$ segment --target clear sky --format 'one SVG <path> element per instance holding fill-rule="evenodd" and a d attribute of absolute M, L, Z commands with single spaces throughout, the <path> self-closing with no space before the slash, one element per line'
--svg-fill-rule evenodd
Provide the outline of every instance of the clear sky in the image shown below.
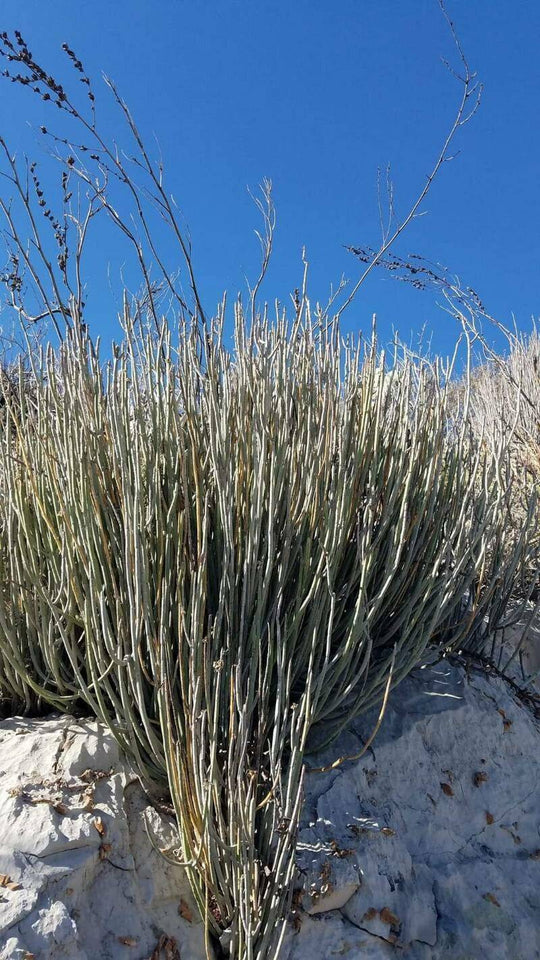
<path fill-rule="evenodd" d="M 343 246 L 379 243 L 376 170 L 391 162 L 398 216 L 406 211 L 425 180 L 456 107 L 460 88 L 441 63 L 442 56 L 452 59 L 455 53 L 436 0 L 116 0 L 23 0 L 1 0 L 0 29 L 21 30 L 34 54 L 62 78 L 70 76 L 59 46 L 67 40 L 95 79 L 104 71 L 116 81 L 152 151 L 159 141 L 168 183 L 191 231 L 195 265 L 206 306 L 210 313 L 226 288 L 232 296 L 258 271 L 257 214 L 248 193 L 265 177 L 272 178 L 278 219 L 274 259 L 262 296 L 285 301 L 302 278 L 301 249 L 305 244 L 310 265 L 312 295 L 323 300 L 343 273 L 354 282 L 360 266 Z M 427 213 L 411 226 L 396 250 L 403 255 L 414 252 L 444 264 L 479 292 L 489 310 L 508 323 L 514 317 L 524 330 L 539 311 L 540 207 L 539 157 L 540 5 L 536 0 L 447 0 L 469 59 L 485 86 L 481 110 L 459 137 L 460 156 L 444 167 L 424 207 Z M 383 340 L 396 328 L 406 340 L 426 326 L 436 351 L 450 350 L 456 331 L 454 323 L 438 308 L 434 294 L 418 292 L 376 270 L 345 317 L 345 330 L 368 330 L 375 311 Z M 1 83 L 0 127 L 12 147 L 40 156 L 39 123 L 54 122 L 61 133 L 60 117 L 13 85 Z M 90 323 L 107 341 L 118 332 L 109 286 L 118 293 L 120 263 L 114 242 L 97 233 L 94 260 L 88 267 Z M 97 81 L 101 114 L 108 133 L 117 129 L 105 88 Z"/>

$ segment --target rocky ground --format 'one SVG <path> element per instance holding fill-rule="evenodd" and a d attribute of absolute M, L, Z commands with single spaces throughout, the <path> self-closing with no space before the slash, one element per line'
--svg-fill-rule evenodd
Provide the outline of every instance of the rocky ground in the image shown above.
<path fill-rule="evenodd" d="M 138 960 L 154 957 L 158 960 L 204 960 L 205 955 L 203 934 L 182 868 L 169 864 L 154 848 L 148 833 L 159 847 L 168 847 L 175 840 L 169 819 L 153 810 L 110 733 L 94 721 L 77 721 L 69 717 L 40 720 L 10 719 L 0 723 L 0 956 L 1 960 Z"/>
<path fill-rule="evenodd" d="M 393 694 L 375 742 L 358 761 L 351 760 L 326 773 L 308 773 L 298 856 L 299 870 L 294 912 L 283 949 L 282 960 L 380 960 L 397 957 L 406 960 L 533 960 L 540 957 L 540 727 L 533 710 L 505 680 L 443 661 L 415 671 Z M 174 836 L 169 818 L 152 808 L 109 733 L 94 722 L 55 717 L 44 720 L 9 719 L 0 726 L 0 960 L 147 960 L 203 960 L 204 937 L 182 870 L 165 862 L 153 848 L 144 825 L 146 820 L 159 847 L 170 846 Z M 360 752 L 377 719 L 371 713 L 355 722 L 332 748 L 307 759 L 314 768 Z"/>
<path fill-rule="evenodd" d="M 374 744 L 361 758 L 327 774 L 309 774 L 298 858 L 305 887 L 297 920 L 298 934 L 287 939 L 287 960 L 319 957 L 376 958 L 404 957 L 408 960 L 473 960 L 488 957 L 500 960 L 532 960 L 540 956 L 540 729 L 531 709 L 518 700 L 508 682 L 444 662 L 416 671 L 395 691 Z M 370 715 L 353 725 L 338 745 L 317 758 L 316 764 L 359 752 L 377 717 Z"/>

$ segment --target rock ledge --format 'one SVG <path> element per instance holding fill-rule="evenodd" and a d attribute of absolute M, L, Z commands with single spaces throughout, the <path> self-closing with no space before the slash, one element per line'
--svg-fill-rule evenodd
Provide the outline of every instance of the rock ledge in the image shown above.
<path fill-rule="evenodd" d="M 308 773 L 298 852 L 298 879 L 293 916 L 280 960 L 396 960 L 486 960 L 538 960 L 540 956 L 540 733 L 537 720 L 505 681 L 443 662 L 414 671 L 393 694 L 376 740 L 359 760 L 347 762 L 327 774 Z M 204 937 L 183 871 L 163 860 L 152 846 L 144 826 L 145 817 L 161 848 L 174 845 L 174 824 L 150 805 L 137 779 L 109 732 L 95 722 L 57 716 L 43 720 L 13 718 L 0 724 L 0 960 L 204 960 Z M 357 720 L 331 749 L 308 757 L 309 766 L 323 766 L 339 757 L 359 754 L 376 721 L 374 713 Z"/>

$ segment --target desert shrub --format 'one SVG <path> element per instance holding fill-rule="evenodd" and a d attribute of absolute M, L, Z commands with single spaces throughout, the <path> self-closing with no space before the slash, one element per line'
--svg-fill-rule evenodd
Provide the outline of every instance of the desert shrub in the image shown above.
<path fill-rule="evenodd" d="M 452 402 L 469 421 L 476 443 L 493 457 L 500 472 L 500 482 L 507 492 L 508 526 L 507 539 L 489 548 L 495 552 L 492 562 L 504 570 L 510 562 L 519 538 L 527 541 L 527 549 L 522 551 L 510 593 L 501 593 L 491 609 L 491 618 L 485 630 L 469 634 L 464 644 L 465 648 L 485 656 L 504 672 L 515 668 L 523 643 L 527 642 L 530 625 L 537 622 L 540 596 L 539 591 L 540 506 L 538 496 L 540 489 L 540 384 L 538 372 L 540 344 L 536 328 L 528 335 L 514 333 L 498 325 L 506 336 L 509 350 L 504 354 L 497 354 L 478 333 L 474 311 L 469 311 L 472 334 L 483 344 L 483 358 L 474 368 L 468 380 L 454 383 Z M 529 683 L 531 678 L 522 672 L 522 680 Z M 505 641 L 510 635 L 513 639 L 509 647 Z"/>
<path fill-rule="evenodd" d="M 527 511 L 532 489 L 538 489 L 540 472 L 540 339 L 535 328 L 530 335 L 518 335 L 507 332 L 509 347 L 507 355 L 495 356 L 491 351 L 486 361 L 475 370 L 471 393 L 470 415 L 471 423 L 479 441 L 489 444 L 491 450 L 496 451 L 502 433 L 509 440 L 508 447 L 511 458 L 511 471 L 515 488 L 514 507 L 515 523 L 519 524 Z"/>
<path fill-rule="evenodd" d="M 6 694 L 29 705 L 39 699 L 66 710 L 81 702 L 112 729 L 148 784 L 168 783 L 180 826 L 181 850 L 202 915 L 214 936 L 228 930 L 232 957 L 275 957 L 288 909 L 306 747 L 311 733 L 329 743 L 353 715 L 373 705 L 419 661 L 429 642 L 448 650 L 485 619 L 496 592 L 515 569 L 497 570 L 487 558 L 488 546 L 508 536 L 506 495 L 493 459 L 475 445 L 465 420 L 458 435 L 446 429 L 448 392 L 438 367 L 410 360 L 387 367 L 375 347 L 345 346 L 335 324 L 322 331 L 312 322 L 307 301 L 302 316 L 247 322 L 238 304 L 233 350 L 223 346 L 223 316 L 202 337 L 196 324 L 182 326 L 176 338 L 166 324 L 155 337 L 126 325 L 126 340 L 104 364 L 86 332 L 75 326 L 58 351 L 41 353 L 32 418 L 25 416 L 24 390 L 14 401 L 7 395 L 0 461 L 4 487 L 0 524 L 0 681 Z"/>

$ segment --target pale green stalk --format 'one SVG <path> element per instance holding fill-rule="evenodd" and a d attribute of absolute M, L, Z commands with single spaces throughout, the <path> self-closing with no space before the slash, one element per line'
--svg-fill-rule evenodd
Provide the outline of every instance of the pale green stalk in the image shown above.
<path fill-rule="evenodd" d="M 450 650 L 489 616 L 502 581 L 511 586 L 528 545 L 524 537 L 502 571 L 493 566 L 494 546 L 506 537 L 508 499 L 500 470 L 475 444 L 466 420 L 449 431 L 447 379 L 438 367 L 407 359 L 389 369 L 375 347 L 343 346 L 336 325 L 317 333 L 306 301 L 302 320 L 258 318 L 248 329 L 238 304 L 233 352 L 223 346 L 223 316 L 215 320 L 201 351 L 197 328 L 184 326 L 176 343 L 165 324 L 156 339 L 138 334 L 126 318 L 126 342 L 103 367 L 91 342 L 76 326 L 58 353 L 49 352 L 38 360 L 34 404 L 26 407 L 22 382 L 18 404 L 8 397 L 1 444 L 0 657 L 4 690 L 29 708 L 40 698 L 66 710 L 82 703 L 108 724 L 149 785 L 167 782 L 178 819 L 181 850 L 198 906 L 209 930 L 237 960 L 276 960 L 289 910 L 306 748 L 331 741 L 357 713 L 379 703 L 389 680 L 395 685 L 420 661 L 428 643 Z"/>

